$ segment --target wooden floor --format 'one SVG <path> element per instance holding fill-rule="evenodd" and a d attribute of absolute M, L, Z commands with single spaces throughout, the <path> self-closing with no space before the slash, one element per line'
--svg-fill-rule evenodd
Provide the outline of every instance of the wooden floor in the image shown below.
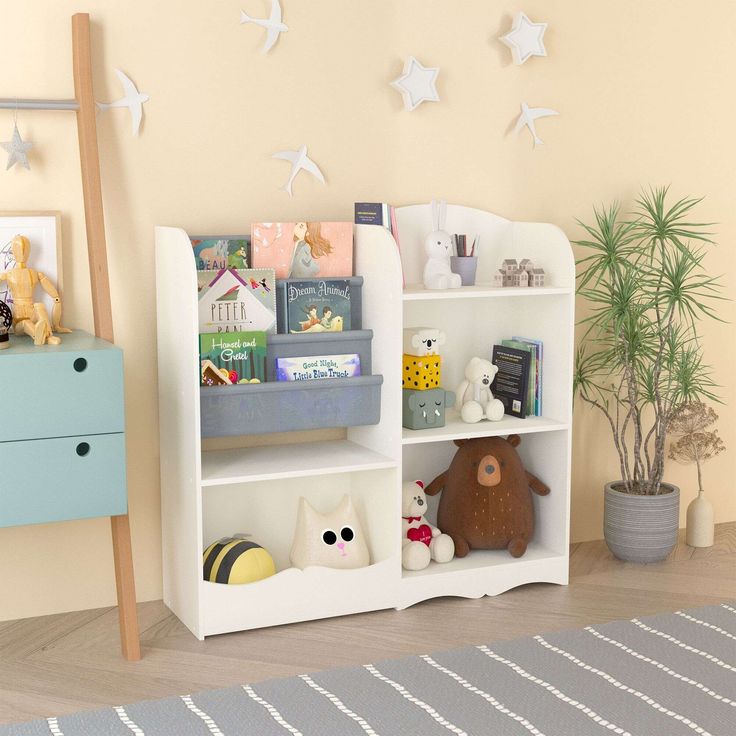
<path fill-rule="evenodd" d="M 494 598 L 433 600 L 400 612 L 393 610 L 215 637 L 199 643 L 160 602 L 139 604 L 144 658 L 140 663 L 127 663 L 120 659 L 116 609 L 102 609 L 0 623 L 0 724 L 213 688 L 341 666 L 545 632 L 736 599 L 736 523 L 718 526 L 715 547 L 695 550 L 680 543 L 668 562 L 642 566 L 613 560 L 603 541 L 572 545 L 570 586 L 528 585 Z"/>

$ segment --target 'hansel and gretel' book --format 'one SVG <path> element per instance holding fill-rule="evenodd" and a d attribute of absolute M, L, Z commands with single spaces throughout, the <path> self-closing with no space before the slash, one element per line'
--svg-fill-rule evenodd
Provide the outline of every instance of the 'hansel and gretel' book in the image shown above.
<path fill-rule="evenodd" d="M 272 333 L 276 333 L 276 293 L 274 273 L 272 269 L 223 269 L 219 271 L 198 271 L 198 287 L 199 329 L 200 333 L 225 332 L 260 331 Z"/>
<path fill-rule="evenodd" d="M 264 382 L 266 377 L 267 343 L 266 333 L 258 331 L 252 332 L 208 333 L 199 335 L 200 351 L 200 369 L 201 385 L 209 386 Z"/>
<path fill-rule="evenodd" d="M 295 334 L 310 334 L 320 332 L 338 332 L 351 330 L 351 287 L 349 279 L 317 279 L 301 281 L 289 281 L 284 284 L 283 293 L 283 313 L 286 318 L 286 324 L 280 327 L 284 332 Z"/>
<path fill-rule="evenodd" d="M 220 270 L 224 268 L 231 268 L 242 269 L 249 268 L 250 236 L 191 236 L 191 239 L 197 270 Z"/>
<path fill-rule="evenodd" d="M 348 277 L 353 275 L 353 224 L 348 222 L 298 222 L 294 223 L 253 223 L 251 230 L 251 265 L 256 268 L 274 268 L 277 278 L 303 278 Z"/>
<path fill-rule="evenodd" d="M 298 381 L 353 377 L 361 375 L 359 354 L 344 354 L 285 358 L 276 358 L 276 373 L 277 381 Z"/>

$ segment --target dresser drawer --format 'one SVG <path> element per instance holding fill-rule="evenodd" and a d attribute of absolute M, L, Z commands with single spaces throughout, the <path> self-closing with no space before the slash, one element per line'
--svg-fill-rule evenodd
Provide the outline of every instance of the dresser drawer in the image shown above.
<path fill-rule="evenodd" d="M 0 527 L 94 517 L 127 514 L 125 458 L 125 436 L 121 433 L 0 443 Z"/>
<path fill-rule="evenodd" d="M 124 431 L 123 368 L 122 350 L 81 331 L 62 336 L 63 342 L 57 346 L 33 346 L 29 338 L 11 337 L 11 347 L 0 353 L 0 384 L 3 388 L 2 407 L 3 420 L 0 424 L 0 442 L 8 441 L 120 432 Z"/>

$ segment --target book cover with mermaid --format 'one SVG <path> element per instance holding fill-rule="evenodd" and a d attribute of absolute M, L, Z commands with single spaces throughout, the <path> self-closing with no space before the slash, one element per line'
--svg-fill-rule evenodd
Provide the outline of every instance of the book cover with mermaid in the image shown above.
<path fill-rule="evenodd" d="M 348 222 L 302 222 L 290 223 L 253 223 L 251 230 L 251 251 L 253 268 L 274 268 L 277 278 L 301 278 L 350 277 L 353 271 L 353 224 Z"/>

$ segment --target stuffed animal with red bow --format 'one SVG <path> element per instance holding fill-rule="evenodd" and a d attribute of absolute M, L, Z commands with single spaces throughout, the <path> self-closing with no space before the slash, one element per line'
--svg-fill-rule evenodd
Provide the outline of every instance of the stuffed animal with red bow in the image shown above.
<path fill-rule="evenodd" d="M 424 517 L 427 510 L 427 501 L 422 480 L 403 482 L 402 493 L 402 566 L 408 570 L 421 570 L 427 567 L 431 560 L 441 563 L 452 561 L 455 553 L 454 543 L 452 538 L 427 522 Z"/>

